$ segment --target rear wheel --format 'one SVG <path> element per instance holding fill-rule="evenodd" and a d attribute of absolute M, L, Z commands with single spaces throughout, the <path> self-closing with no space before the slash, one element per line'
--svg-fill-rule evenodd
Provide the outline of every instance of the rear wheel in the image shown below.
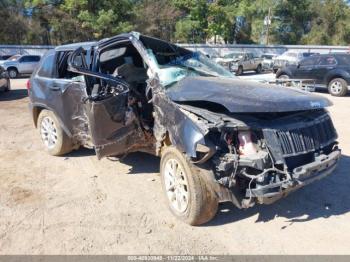
<path fill-rule="evenodd" d="M 59 122 L 57 118 L 53 112 L 48 110 L 42 110 L 38 118 L 38 125 L 41 138 L 44 145 L 49 154 L 56 156 L 62 155 L 70 152 L 73 148 L 72 143 L 70 139 L 61 127 Z"/>
<path fill-rule="evenodd" d="M 10 68 L 9 70 L 8 68 L 8 73 L 9 77 L 13 79 L 16 78 L 17 78 L 18 74 L 18 72 L 16 68 Z"/>
<path fill-rule="evenodd" d="M 336 78 L 332 80 L 331 80 L 328 85 L 328 89 L 329 93 L 333 96 L 344 96 L 347 94 L 348 88 L 347 82 L 344 79 L 340 78 Z"/>
<path fill-rule="evenodd" d="M 190 163 L 182 153 L 172 146 L 169 146 L 164 149 L 161 160 L 160 169 L 163 189 L 167 198 L 168 204 L 172 213 L 179 219 L 190 225 L 199 225 L 207 222 L 215 216 L 218 208 L 218 200 L 214 191 L 212 181 L 206 177 L 207 174 L 201 173 L 199 168 Z"/>

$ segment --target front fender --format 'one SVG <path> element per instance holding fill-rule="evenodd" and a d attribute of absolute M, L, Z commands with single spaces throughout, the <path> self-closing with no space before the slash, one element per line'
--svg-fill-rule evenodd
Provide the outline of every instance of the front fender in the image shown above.
<path fill-rule="evenodd" d="M 158 126 L 154 129 L 156 140 L 164 139 L 165 133 L 168 133 L 171 144 L 177 147 L 181 151 L 185 153 L 189 157 L 196 157 L 196 147 L 198 143 L 205 145 L 204 137 L 208 131 L 200 127 L 182 110 L 163 93 L 160 93 L 153 96 L 155 126 Z M 157 141 L 158 143 L 161 141 Z"/>
<path fill-rule="evenodd" d="M 277 78 L 284 74 L 285 74 L 292 77 L 293 75 L 291 70 L 287 68 L 282 68 L 280 69 L 276 72 L 276 73 L 275 77 Z"/>

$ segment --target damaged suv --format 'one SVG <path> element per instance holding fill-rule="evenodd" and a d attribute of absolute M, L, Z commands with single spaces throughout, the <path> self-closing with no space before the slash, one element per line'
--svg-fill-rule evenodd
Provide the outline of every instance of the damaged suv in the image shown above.
<path fill-rule="evenodd" d="M 248 208 L 257 203 L 271 203 L 292 191 L 329 174 L 335 169 L 341 154 L 337 146 L 337 135 L 330 117 L 325 108 L 332 104 L 325 98 L 308 94 L 298 90 L 240 80 L 231 73 L 203 55 L 154 38 L 141 35 L 133 32 L 94 42 L 60 46 L 47 53 L 28 83 L 31 110 L 35 126 L 39 129 L 42 140 L 48 152 L 53 155 L 62 155 L 82 146 L 94 148 L 98 158 L 122 155 L 136 151 L 147 152 L 161 157 L 160 168 L 163 189 L 172 213 L 181 220 L 192 225 L 199 225 L 212 219 L 216 213 L 219 202 L 230 201 L 239 208 Z"/>

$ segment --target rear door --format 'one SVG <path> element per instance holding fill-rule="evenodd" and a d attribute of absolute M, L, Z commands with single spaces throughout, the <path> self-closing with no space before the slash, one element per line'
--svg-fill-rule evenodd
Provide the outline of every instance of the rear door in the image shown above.
<path fill-rule="evenodd" d="M 40 56 L 31 56 L 29 57 L 28 68 L 28 73 L 32 73 L 34 71 L 38 64 L 41 58 Z"/>
<path fill-rule="evenodd" d="M 337 62 L 334 56 L 330 55 L 326 55 L 328 56 L 322 56 L 313 70 L 313 75 L 314 75 L 316 80 L 316 84 L 322 85 L 326 85 L 325 80 L 325 76 L 326 76 L 328 72 L 336 68 L 337 64 Z"/>
<path fill-rule="evenodd" d="M 77 74 L 72 74 L 67 71 L 67 60 L 59 66 L 59 62 L 62 58 L 69 55 L 69 51 L 56 52 L 52 50 L 45 55 L 36 74 L 32 79 L 33 83 L 36 86 L 38 95 L 35 100 L 38 106 L 42 105 L 55 113 L 59 119 L 63 128 L 67 134 L 77 140 L 87 142 L 89 136 L 88 132 L 87 119 L 84 115 L 83 102 L 87 97 L 86 92 L 86 86 L 83 78 L 82 78 Z"/>
<path fill-rule="evenodd" d="M 84 75 L 87 83 L 87 92 L 89 96 L 84 105 L 86 114 L 89 121 L 90 132 L 97 156 L 100 158 L 107 156 L 118 155 L 124 154 L 132 150 L 139 142 L 144 140 L 144 134 L 139 125 L 137 119 L 134 114 L 130 109 L 128 105 L 129 87 L 128 83 L 120 78 L 98 72 L 93 71 L 89 65 L 83 60 L 81 64 L 76 63 L 78 56 L 84 57 L 82 48 L 77 48 L 69 58 L 70 71 L 80 73 Z"/>

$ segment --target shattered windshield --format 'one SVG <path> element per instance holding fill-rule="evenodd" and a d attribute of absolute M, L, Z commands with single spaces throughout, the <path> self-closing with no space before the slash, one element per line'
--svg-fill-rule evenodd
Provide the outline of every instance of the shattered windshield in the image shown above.
<path fill-rule="evenodd" d="M 188 76 L 193 76 L 230 77 L 235 77 L 233 74 L 221 66 L 217 64 L 206 56 L 199 52 L 193 52 L 169 43 L 152 38 L 142 36 L 140 39 L 144 45 L 147 51 L 149 57 L 158 74 L 160 81 L 163 86 L 168 86 Z"/>
<path fill-rule="evenodd" d="M 273 60 L 273 55 L 262 55 L 261 57 L 265 59 L 271 60 L 272 58 Z"/>

